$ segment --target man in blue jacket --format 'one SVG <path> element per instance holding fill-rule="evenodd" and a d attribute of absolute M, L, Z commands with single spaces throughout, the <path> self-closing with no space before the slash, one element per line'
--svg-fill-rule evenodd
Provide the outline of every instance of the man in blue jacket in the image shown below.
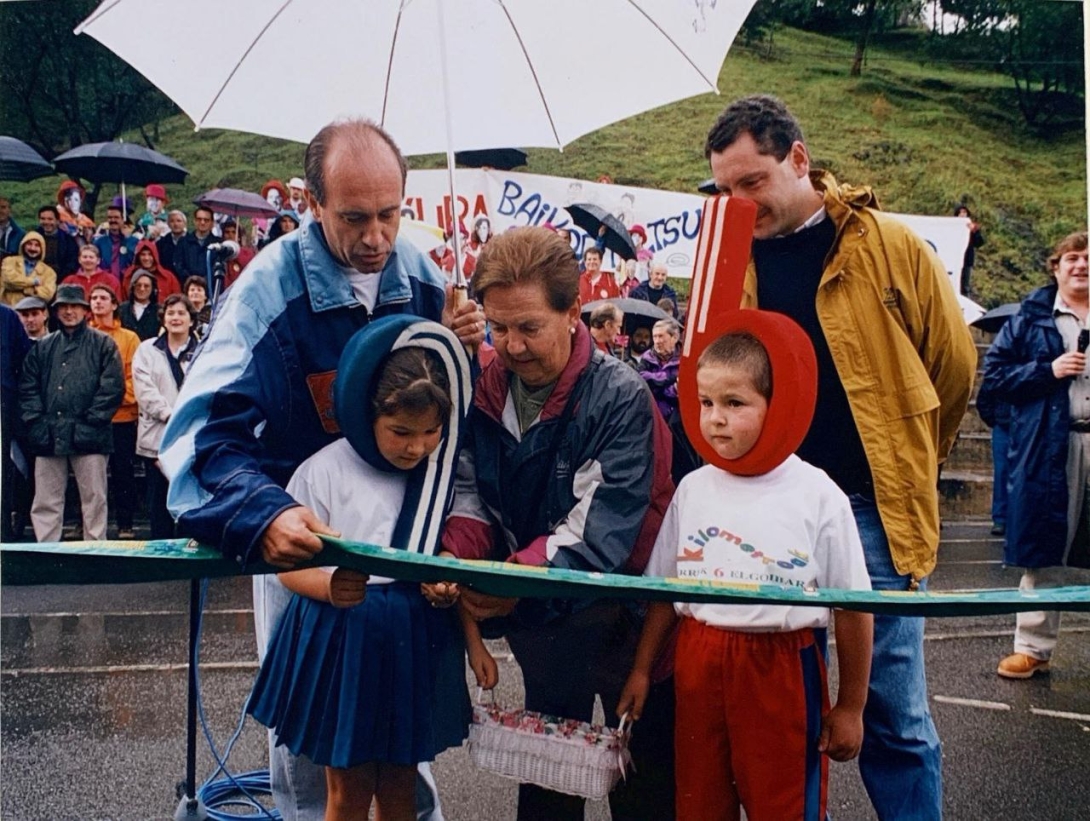
<path fill-rule="evenodd" d="M 0 197 L 0 260 L 5 256 L 19 253 L 20 244 L 25 232 L 14 220 L 11 216 L 11 208 L 10 201 L 5 197 Z"/>
<path fill-rule="evenodd" d="M 341 434 L 333 413 L 332 388 L 341 351 L 355 332 L 375 318 L 405 312 L 447 324 L 468 347 L 483 342 L 484 316 L 472 301 L 456 310 L 445 309 L 447 295 L 441 272 L 410 243 L 397 238 L 408 165 L 390 136 L 370 122 L 354 121 L 324 127 L 306 148 L 305 167 L 310 207 L 300 228 L 260 253 L 218 304 L 202 349 L 191 366 L 161 445 L 160 460 L 171 481 L 167 503 L 182 533 L 214 545 L 242 565 L 260 560 L 287 569 L 322 550 L 318 534 L 332 533 L 326 523 L 283 490 L 296 467 Z M 324 773 L 320 768 L 275 747 L 271 758 L 274 799 L 285 820 L 324 818 Z M 261 646 L 289 598 L 275 576 L 255 578 L 255 618 Z"/>
<path fill-rule="evenodd" d="M 101 259 L 101 267 L 114 275 L 118 281 L 122 281 L 124 271 L 135 261 L 134 253 L 138 240 L 132 236 L 125 236 L 123 229 L 123 213 L 121 207 L 116 205 L 110 205 L 107 210 L 107 221 L 108 229 L 106 234 L 95 239 L 93 244 L 98 248 Z"/>

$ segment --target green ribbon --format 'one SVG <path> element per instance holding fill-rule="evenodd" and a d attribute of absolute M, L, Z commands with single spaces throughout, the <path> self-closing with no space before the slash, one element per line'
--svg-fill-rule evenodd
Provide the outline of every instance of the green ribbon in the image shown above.
<path fill-rule="evenodd" d="M 866 591 L 832 589 L 810 590 L 799 587 L 620 575 L 434 557 L 380 546 L 322 537 L 325 547 L 307 566 L 341 566 L 372 575 L 414 582 L 450 581 L 497 597 L 606 598 L 724 604 L 768 604 L 830 607 L 889 615 L 960 616 L 1047 610 L 1090 611 L 1090 586 L 1054 588 L 1023 592 L 1016 589 L 950 593 L 942 592 Z M 217 549 L 182 539 L 139 542 L 77 542 L 0 545 L 0 580 L 4 585 L 136 583 L 259 574 L 277 571 L 263 562 L 242 566 L 226 558 Z"/>

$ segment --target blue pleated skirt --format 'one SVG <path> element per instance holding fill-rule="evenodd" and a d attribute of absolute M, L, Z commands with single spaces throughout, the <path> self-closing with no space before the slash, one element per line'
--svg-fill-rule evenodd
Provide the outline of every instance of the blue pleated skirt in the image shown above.
<path fill-rule="evenodd" d="M 433 760 L 440 751 L 462 744 L 472 715 L 465 679 L 464 643 L 453 611 L 432 608 L 420 593 L 418 584 L 396 583 L 368 586 L 366 600 L 355 608 L 340 608 L 294 594 L 271 639 L 266 657 L 257 677 L 248 710 L 253 717 L 276 732 L 278 743 L 318 764 L 342 768 L 369 762 L 410 765 Z"/>

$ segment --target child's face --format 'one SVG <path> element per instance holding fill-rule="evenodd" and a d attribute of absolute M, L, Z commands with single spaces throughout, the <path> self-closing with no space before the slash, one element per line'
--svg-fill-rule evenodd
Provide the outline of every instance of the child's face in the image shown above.
<path fill-rule="evenodd" d="M 738 459 L 750 451 L 760 435 L 769 404 L 756 389 L 750 376 L 743 367 L 724 365 L 706 365 L 697 371 L 698 396 L 701 404 L 700 425 L 701 434 L 721 458 Z"/>
<path fill-rule="evenodd" d="M 411 413 L 404 411 L 378 417 L 374 426 L 376 444 L 381 455 L 394 466 L 403 470 L 410 470 L 431 454 L 439 445 L 442 432 L 442 424 L 438 413 L 434 408 L 420 413 Z"/>

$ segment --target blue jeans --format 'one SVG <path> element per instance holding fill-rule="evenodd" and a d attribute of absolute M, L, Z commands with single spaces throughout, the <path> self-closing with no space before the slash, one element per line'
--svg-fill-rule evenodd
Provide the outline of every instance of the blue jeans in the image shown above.
<path fill-rule="evenodd" d="M 1009 470 L 1008 453 L 1010 436 L 1009 428 L 997 424 L 991 431 L 991 439 L 993 462 L 993 495 L 991 511 L 991 517 L 994 524 L 1005 524 L 1007 507 Z"/>
<path fill-rule="evenodd" d="M 295 756 L 286 747 L 277 746 L 275 732 L 269 731 L 271 793 L 284 821 L 322 821 L 325 817 L 326 789 L 325 768 L 315 764 L 304 756 Z M 277 623 L 286 609 L 292 594 L 279 580 L 275 574 L 253 576 L 255 630 L 257 638 L 259 661 L 263 661 L 266 648 Z M 429 764 L 425 762 L 418 765 L 416 784 L 417 821 L 444 821 L 437 789 Z"/>
<path fill-rule="evenodd" d="M 874 620 L 874 645 L 868 699 L 864 712 L 864 738 L 859 758 L 859 769 L 867 792 L 878 816 L 883 821 L 905 821 L 942 819 L 941 747 L 928 705 L 923 646 L 924 619 L 920 617 L 902 617 L 875 615 Z M 850 499 L 862 543 L 873 590 L 907 590 L 910 579 L 896 572 L 875 501 L 853 494 Z"/>

